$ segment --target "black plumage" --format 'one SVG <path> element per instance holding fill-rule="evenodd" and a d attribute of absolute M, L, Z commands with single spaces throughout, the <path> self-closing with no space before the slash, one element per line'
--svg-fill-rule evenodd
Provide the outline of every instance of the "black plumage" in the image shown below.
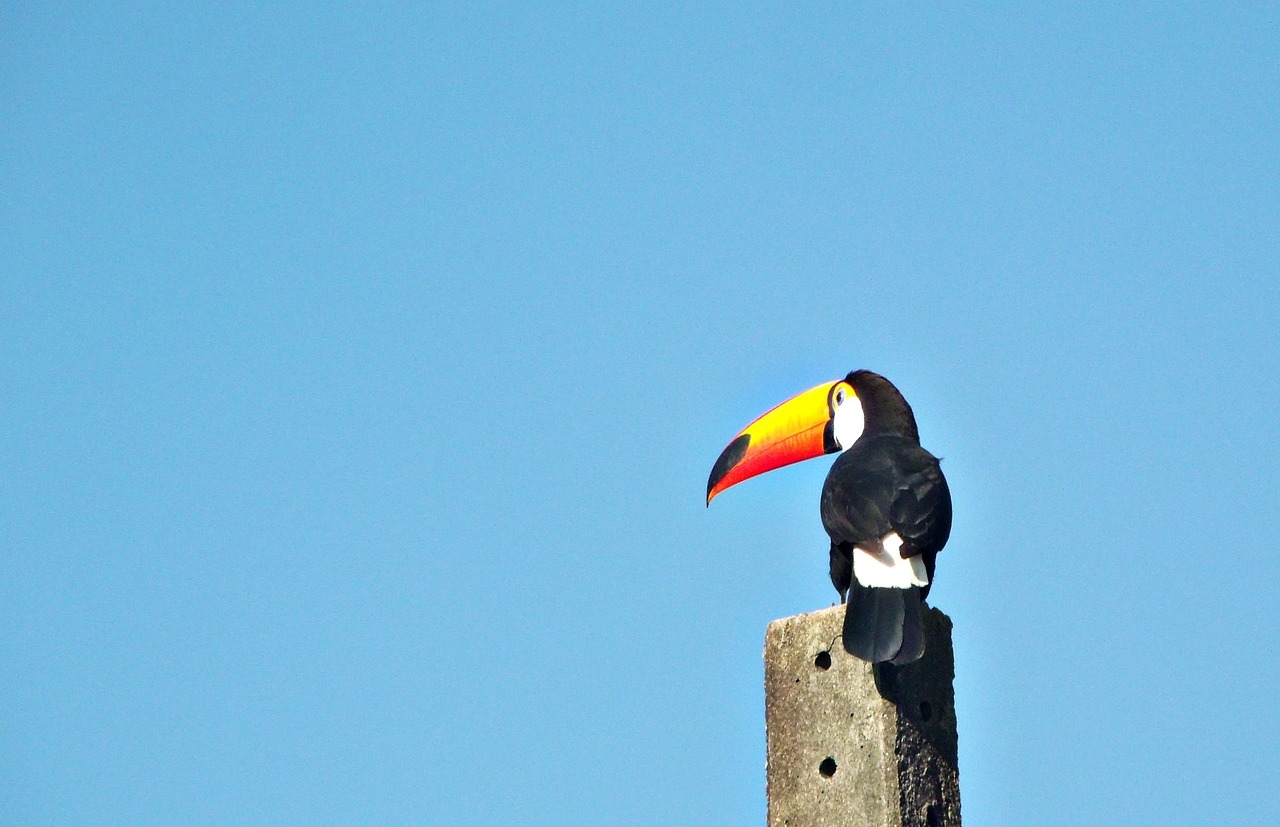
<path fill-rule="evenodd" d="M 835 460 L 822 489 L 821 518 L 831 540 L 830 569 L 832 583 L 847 603 L 843 634 L 844 647 L 866 661 L 904 663 L 919 659 L 924 647 L 920 609 L 930 587 L 882 588 L 860 584 L 854 574 L 853 555 L 863 553 L 858 546 L 879 548 L 882 537 L 895 532 L 903 539 L 900 554 L 905 559 L 919 554 L 932 585 L 936 556 L 949 538 L 952 516 L 950 493 L 937 458 L 921 447 L 913 411 L 899 392 L 887 379 L 868 371 L 854 371 L 846 379 L 863 405 L 864 425 L 862 435 Z"/>

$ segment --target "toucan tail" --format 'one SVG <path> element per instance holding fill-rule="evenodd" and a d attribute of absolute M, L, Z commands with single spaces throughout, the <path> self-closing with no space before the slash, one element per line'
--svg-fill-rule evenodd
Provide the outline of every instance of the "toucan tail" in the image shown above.
<path fill-rule="evenodd" d="M 844 649 L 856 657 L 872 663 L 889 662 L 900 665 L 918 660 L 924 653 L 921 589 L 917 586 L 906 588 L 862 586 L 854 576 L 851 581 L 842 633 Z"/>

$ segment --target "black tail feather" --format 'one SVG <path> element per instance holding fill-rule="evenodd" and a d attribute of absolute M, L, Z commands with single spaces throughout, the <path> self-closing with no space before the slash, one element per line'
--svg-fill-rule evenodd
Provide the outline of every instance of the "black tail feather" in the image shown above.
<path fill-rule="evenodd" d="M 921 614 L 922 606 L 919 586 L 906 589 L 865 587 L 858 583 L 856 577 L 851 581 L 842 635 L 844 648 L 856 657 L 872 663 L 891 662 L 899 665 L 920 659 L 924 650 L 924 639 Z"/>

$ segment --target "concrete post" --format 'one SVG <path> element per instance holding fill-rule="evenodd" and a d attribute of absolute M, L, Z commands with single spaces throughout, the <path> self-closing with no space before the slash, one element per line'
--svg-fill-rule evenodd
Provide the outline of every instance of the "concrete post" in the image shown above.
<path fill-rule="evenodd" d="M 844 652 L 840 639 L 844 606 L 779 620 L 768 625 L 764 647 L 766 702 L 768 827 L 906 827 L 960 827 L 960 803 L 957 766 L 957 732 L 953 690 L 954 666 L 950 618 L 934 608 L 925 610 L 926 652 L 921 661 L 898 668 L 886 663 L 874 668 Z"/>

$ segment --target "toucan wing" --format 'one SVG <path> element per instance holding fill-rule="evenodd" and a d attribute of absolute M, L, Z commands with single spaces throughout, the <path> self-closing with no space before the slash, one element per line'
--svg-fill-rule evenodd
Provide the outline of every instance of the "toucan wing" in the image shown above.
<path fill-rule="evenodd" d="M 852 547 L 875 542 L 894 532 L 902 539 L 901 555 L 921 556 L 931 585 L 936 554 L 945 545 L 950 533 L 952 514 L 950 493 L 937 459 L 913 441 L 902 437 L 881 436 L 862 440 L 836 460 L 824 485 L 821 508 L 823 523 L 834 544 L 848 552 Z"/>
<path fill-rule="evenodd" d="M 902 472 L 889 513 L 889 526 L 903 538 L 905 553 L 935 554 L 942 549 L 949 537 L 952 520 L 952 504 L 948 486 L 937 459 L 920 447 L 903 457 L 900 466 Z"/>
<path fill-rule="evenodd" d="M 877 540 L 891 530 L 890 519 L 891 510 L 897 495 L 897 476 L 889 453 L 866 440 L 861 440 L 850 449 L 839 455 L 828 474 L 822 490 L 821 513 L 823 524 L 833 543 L 842 546 L 853 546 Z"/>

